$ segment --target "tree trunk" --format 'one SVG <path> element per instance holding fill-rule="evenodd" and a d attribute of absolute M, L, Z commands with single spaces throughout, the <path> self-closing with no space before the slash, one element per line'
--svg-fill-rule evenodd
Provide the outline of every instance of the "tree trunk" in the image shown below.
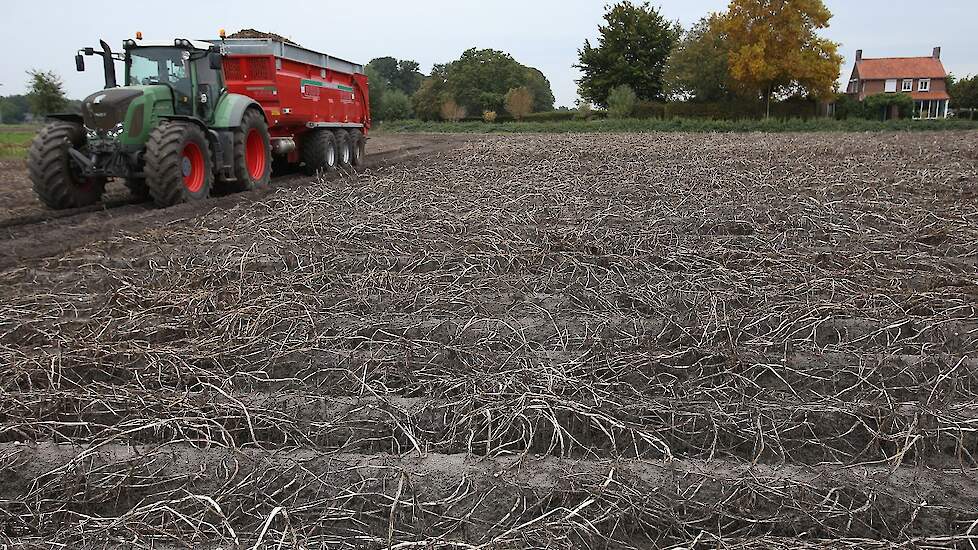
<path fill-rule="evenodd" d="M 770 119 L 771 101 L 771 86 L 769 85 L 766 92 L 766 119 Z"/>

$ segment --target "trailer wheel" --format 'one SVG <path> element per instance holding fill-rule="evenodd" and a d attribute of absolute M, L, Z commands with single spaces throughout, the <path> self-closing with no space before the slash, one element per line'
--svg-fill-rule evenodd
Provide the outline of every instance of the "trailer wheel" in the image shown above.
<path fill-rule="evenodd" d="M 125 178 L 125 184 L 134 198 L 140 201 L 144 201 L 148 199 L 150 195 L 145 176 L 135 178 Z"/>
<path fill-rule="evenodd" d="M 236 181 L 231 182 L 231 188 L 236 191 L 249 191 L 268 184 L 271 176 L 271 156 L 270 137 L 267 123 L 261 113 L 256 109 L 248 109 L 244 115 L 240 127 L 234 131 L 234 168 Z"/>
<path fill-rule="evenodd" d="M 34 191 L 43 203 L 52 209 L 66 209 L 90 205 L 99 201 L 104 191 L 106 179 L 98 177 L 85 178 L 81 174 L 81 168 L 68 152 L 69 147 L 83 149 L 87 141 L 81 124 L 62 121 L 53 121 L 42 128 L 32 142 L 29 151 L 28 162 L 29 176 L 32 182 Z"/>
<path fill-rule="evenodd" d="M 333 132 L 327 130 L 320 129 L 308 133 L 302 140 L 301 158 L 307 174 L 312 175 L 319 171 L 326 172 L 334 170 L 337 164 L 337 147 Z"/>
<path fill-rule="evenodd" d="M 165 122 L 151 132 L 146 151 L 146 178 L 149 194 L 158 206 L 166 207 L 185 202 L 204 200 L 209 196 L 213 184 L 214 176 L 209 145 L 203 130 L 194 123 Z"/>
<path fill-rule="evenodd" d="M 337 130 L 335 134 L 336 138 L 337 165 L 342 168 L 349 168 L 351 165 L 352 149 L 350 140 L 350 136 L 346 130 Z"/>
<path fill-rule="evenodd" d="M 357 167 L 362 166 L 365 160 L 366 152 L 366 139 L 361 130 L 351 130 L 349 133 L 351 157 L 351 161 L 352 165 Z"/>

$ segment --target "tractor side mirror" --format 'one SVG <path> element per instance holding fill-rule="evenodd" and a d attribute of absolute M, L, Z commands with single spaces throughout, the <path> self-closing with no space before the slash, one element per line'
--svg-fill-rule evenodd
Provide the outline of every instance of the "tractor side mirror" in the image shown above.
<path fill-rule="evenodd" d="M 85 64 L 83 55 L 78 54 L 75 56 L 75 60 L 76 70 L 79 72 L 85 72 Z"/>
<path fill-rule="evenodd" d="M 223 61 L 222 56 L 218 53 L 209 53 L 208 57 L 210 69 L 215 70 L 221 70 L 223 65 Z"/>

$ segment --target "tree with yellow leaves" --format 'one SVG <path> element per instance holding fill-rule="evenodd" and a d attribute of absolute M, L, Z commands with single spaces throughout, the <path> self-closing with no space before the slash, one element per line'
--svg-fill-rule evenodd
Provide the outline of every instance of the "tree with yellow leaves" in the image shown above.
<path fill-rule="evenodd" d="M 719 21 L 720 30 L 729 47 L 728 67 L 731 79 L 743 92 L 761 95 L 767 101 L 767 113 L 769 117 L 771 96 L 787 91 L 803 91 L 814 97 L 827 99 L 835 90 L 843 59 L 838 53 L 839 44 L 819 37 L 815 31 L 827 28 L 832 15 L 821 0 L 731 0 L 728 11 Z"/>

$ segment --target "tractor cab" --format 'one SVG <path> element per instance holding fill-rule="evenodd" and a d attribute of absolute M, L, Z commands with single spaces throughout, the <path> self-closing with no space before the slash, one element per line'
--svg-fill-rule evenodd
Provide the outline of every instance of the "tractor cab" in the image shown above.
<path fill-rule="evenodd" d="M 212 119 L 215 105 L 224 89 L 222 71 L 222 59 L 217 47 L 207 42 L 182 39 L 170 41 L 149 41 L 129 39 L 123 42 L 124 54 L 115 54 L 103 40 L 101 52 L 88 47 L 79 51 L 76 60 L 77 70 L 84 71 L 84 56 L 98 55 L 103 57 L 105 72 L 105 91 L 120 88 L 116 75 L 114 61 L 123 61 L 125 70 L 121 85 L 126 91 L 109 94 L 97 93 L 85 99 L 84 106 L 89 107 L 102 104 L 108 99 L 117 99 L 126 105 L 103 105 L 110 109 L 127 107 L 133 99 L 145 93 L 155 97 L 169 95 L 171 115 L 195 117 L 207 123 Z M 88 120 L 94 128 L 103 127 L 110 121 L 104 120 Z M 93 116 L 85 118 L 107 118 L 109 114 L 105 113 L 100 116 Z M 122 123 L 122 120 L 112 120 L 112 125 Z"/>
<path fill-rule="evenodd" d="M 145 86 L 164 85 L 170 88 L 174 99 L 173 108 L 176 115 L 195 116 L 206 121 L 210 120 L 216 101 L 223 89 L 222 59 L 215 46 L 205 42 L 178 39 L 171 43 L 156 43 L 128 40 L 124 43 L 125 86 Z"/>

